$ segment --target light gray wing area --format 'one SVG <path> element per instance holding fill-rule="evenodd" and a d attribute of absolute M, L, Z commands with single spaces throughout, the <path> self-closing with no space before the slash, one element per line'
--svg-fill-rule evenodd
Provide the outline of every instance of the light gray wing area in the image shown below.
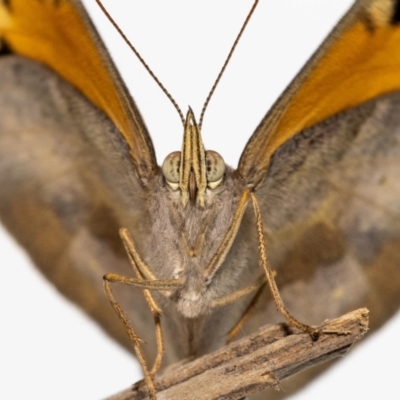
<path fill-rule="evenodd" d="M 103 292 L 103 275 L 109 271 L 132 276 L 132 272 L 119 237 L 118 229 L 123 226 L 129 229 L 139 248 L 146 239 L 147 229 L 147 217 L 145 203 L 145 192 L 136 176 L 126 143 L 110 120 L 72 87 L 45 67 L 33 61 L 16 56 L 7 56 L 0 59 L 0 214 L 2 222 L 28 252 L 34 262 L 62 293 L 79 305 L 121 342 L 127 344 L 127 339 Z M 131 309 L 138 330 L 143 335 L 147 326 L 153 324 L 140 290 L 120 288 L 118 298 L 122 300 L 122 305 Z"/>
<path fill-rule="evenodd" d="M 400 304 L 400 93 L 395 92 L 339 114 L 295 136 L 274 154 L 267 176 L 256 194 L 260 201 L 270 261 L 277 274 L 277 282 L 286 305 L 296 318 L 307 323 L 316 324 L 362 306 L 368 307 L 370 311 L 370 326 L 372 330 L 378 328 L 397 311 Z M 247 328 L 252 331 L 263 319 L 266 324 L 281 319 L 270 299 L 270 294 L 266 291 Z M 286 395 L 316 371 L 310 371 L 283 385 Z M 271 399 L 285 397 L 281 394 L 271 393 Z"/>

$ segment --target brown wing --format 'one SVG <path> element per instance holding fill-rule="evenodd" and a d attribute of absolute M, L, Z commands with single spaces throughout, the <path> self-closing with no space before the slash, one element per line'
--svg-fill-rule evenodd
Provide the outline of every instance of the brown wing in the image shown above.
<path fill-rule="evenodd" d="M 346 111 L 303 131 L 289 140 L 273 154 L 268 173 L 256 192 L 257 197 L 260 201 L 271 265 L 277 272 L 277 283 L 287 308 L 300 320 L 312 324 L 318 324 L 325 320 L 362 306 L 370 310 L 370 330 L 377 329 L 397 311 L 400 305 L 400 181 L 399 177 L 400 153 L 400 91 L 368 102 L 360 106 Z M 281 318 L 277 313 L 267 291 L 261 300 L 248 329 L 253 329 L 262 319 L 266 323 Z M 295 390 L 317 371 L 311 370 L 283 385 L 286 396 L 290 388 Z M 271 399 L 282 398 L 277 394 L 271 394 Z"/>
<path fill-rule="evenodd" d="M 400 89 L 400 52 L 398 51 L 400 43 L 400 2 L 395 0 L 358 0 L 298 75 L 261 122 L 245 148 L 239 163 L 238 173 L 248 186 L 254 187 L 260 184 L 267 170 L 271 157 L 278 148 L 297 133 L 339 112 L 358 105 L 381 94 Z"/>
<path fill-rule="evenodd" d="M 43 65 L 19 56 L 5 56 L 0 59 L 0 220 L 27 251 L 34 262 L 61 292 L 78 304 L 99 322 L 122 343 L 127 343 L 127 338 L 110 307 L 103 291 L 102 276 L 110 270 L 129 275 L 131 269 L 118 234 L 119 228 L 123 226 L 128 228 L 139 244 L 147 240 L 148 219 L 144 201 L 145 193 L 131 161 L 130 149 L 113 123 L 74 88 Z M 152 326 L 141 293 L 132 293 L 119 291 L 123 305 L 132 309 L 134 322 L 146 337 L 145 327 Z"/>
<path fill-rule="evenodd" d="M 247 185 L 254 188 L 261 205 L 270 260 L 273 268 L 277 271 L 277 283 L 288 309 L 300 320 L 313 324 L 361 306 L 367 306 L 371 312 L 371 329 L 376 329 L 395 313 L 400 305 L 400 181 L 398 175 L 400 160 L 400 93 L 395 91 L 400 89 L 400 2 L 391 0 L 358 0 L 261 122 L 243 152 L 237 172 Z M 282 319 L 277 313 L 267 291 L 248 326 L 249 332 L 260 324 Z M 284 385 L 284 394 L 269 393 L 271 399 L 282 398 L 309 380 L 318 371 L 312 370 L 300 375 Z"/>
<path fill-rule="evenodd" d="M 48 66 L 68 82 L 77 88 L 94 104 L 106 113 L 118 128 L 129 145 L 132 158 L 139 176 L 144 183 L 153 176 L 157 168 L 153 146 L 145 125 L 137 108 L 127 91 L 116 70 L 106 50 L 79 0 L 9 0 L 0 4 L 0 36 L 4 44 L 14 53 L 26 56 L 43 63 Z"/>
<path fill-rule="evenodd" d="M 151 140 L 138 110 L 128 93 L 79 0 L 0 0 L 0 35 L 2 43 L 2 55 L 0 59 L 0 216 L 3 223 L 26 249 L 45 275 L 66 295 L 82 307 L 123 343 L 128 342 L 108 305 L 102 289 L 102 276 L 111 270 L 118 270 L 122 274 L 130 271 L 118 234 L 118 228 L 127 226 L 139 242 L 146 238 L 146 209 L 143 203 L 146 195 L 146 183 L 156 175 L 158 169 Z M 128 297 L 137 306 L 139 330 L 146 326 L 147 310 L 140 295 L 135 299 Z"/>

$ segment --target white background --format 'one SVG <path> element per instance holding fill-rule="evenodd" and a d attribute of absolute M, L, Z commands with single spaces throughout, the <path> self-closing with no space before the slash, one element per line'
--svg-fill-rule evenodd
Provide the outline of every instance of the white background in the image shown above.
<path fill-rule="evenodd" d="M 28 257 L 0 230 L 0 259 L 2 275 L 2 287 L 0 291 L 0 308 L 2 323 L 0 338 L 0 399 L 98 399 L 126 387 L 136 380 L 139 370 L 128 353 L 112 342 L 74 306 L 62 299 L 29 264 Z M 203 136 L 206 147 L 220 152 L 228 163 L 235 166 L 245 143 L 261 118 L 290 80 L 349 6 L 352 1 L 288 0 L 262 0 L 210 104 L 203 126 Z M 251 5 L 251 1 L 232 1 L 152 0 L 140 1 L 104 0 L 108 9 L 185 112 L 189 104 L 197 115 L 242 22 Z M 400 314 L 378 333 L 366 339 L 364 345 L 354 350 L 330 371 L 292 399 L 301 400 L 351 398 L 394 400 L 400 398 L 397 362 L 400 346 L 394 341 L 400 337 Z M 181 149 L 182 127 L 176 112 L 99 11 L 93 0 L 85 0 L 86 4 L 99 27 L 145 119 L 155 143 L 159 164 L 169 151 Z"/>

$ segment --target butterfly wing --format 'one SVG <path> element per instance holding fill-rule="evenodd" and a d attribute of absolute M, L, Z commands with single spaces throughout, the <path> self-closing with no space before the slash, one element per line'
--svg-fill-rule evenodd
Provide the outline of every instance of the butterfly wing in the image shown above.
<path fill-rule="evenodd" d="M 119 75 L 87 14 L 79 0 L 63 0 L 59 1 L 47 0 L 10 0 L 0 5 L 0 36 L 3 42 L 13 53 L 20 54 L 43 63 L 48 66 L 85 95 L 90 101 L 107 114 L 120 131 L 130 148 L 132 159 L 139 176 L 144 182 L 152 177 L 157 168 L 153 146 L 143 120 L 135 104 L 126 89 Z"/>
<path fill-rule="evenodd" d="M 400 41 L 400 2 L 393 0 L 358 0 L 341 21 L 281 96 L 259 125 L 246 146 L 240 159 L 237 172 L 249 186 L 256 187 L 265 176 L 272 154 L 284 143 L 300 131 L 326 119 L 337 113 L 360 104 L 379 95 L 400 89 L 400 53 L 398 49 Z"/>
<path fill-rule="evenodd" d="M 79 304 L 121 342 L 127 344 L 126 336 L 105 298 L 102 286 L 102 275 L 112 270 L 126 275 L 131 271 L 118 234 L 118 229 L 123 226 L 128 228 L 139 245 L 146 237 L 146 210 L 145 203 L 147 183 L 156 176 L 158 169 L 151 140 L 139 112 L 126 90 L 106 51 L 79 1 L 28 0 L 10 0 L 0 4 L 0 31 L 2 42 L 2 55 L 0 59 L 0 217 L 6 227 L 28 251 L 34 262 L 51 281 L 68 297 Z M 146 306 L 139 291 L 137 298 L 127 292 L 126 298 L 122 287 L 121 298 L 123 306 L 135 304 L 132 319 L 137 320 L 137 329 L 146 337 L 146 323 L 151 326 Z"/>
<path fill-rule="evenodd" d="M 400 161 L 400 93 L 396 92 L 373 100 L 339 114 L 296 135 L 274 153 L 267 176 L 256 192 L 263 218 L 269 258 L 272 267 L 277 273 L 276 280 L 285 304 L 295 317 L 309 324 L 318 325 L 327 318 L 333 318 L 350 310 L 365 306 L 370 310 L 370 331 L 375 330 L 387 321 L 400 307 L 400 181 L 398 175 L 398 168 Z M 251 331 L 264 323 L 282 320 L 267 289 L 263 294 L 245 332 Z M 285 396 L 277 393 L 270 393 L 272 400 L 284 397 L 292 390 L 296 390 L 318 371 L 314 369 L 304 372 L 283 383 Z"/>
<path fill-rule="evenodd" d="M 395 1 L 358 1 L 262 121 L 243 152 L 237 172 L 250 187 L 255 187 L 261 210 L 271 266 L 277 273 L 277 283 L 286 305 L 296 318 L 310 324 L 320 324 L 324 319 L 334 317 L 361 306 L 370 308 L 371 329 L 376 329 L 395 313 L 400 305 L 400 181 L 397 173 L 400 162 L 400 95 L 397 91 L 400 87 L 400 32 L 399 17 L 400 3 Z M 265 291 L 256 310 L 248 322 L 249 331 L 264 323 L 283 319 L 277 314 L 269 292 Z M 286 394 L 270 393 L 271 399 L 284 397 L 307 381 L 316 371 L 312 370 L 301 374 L 283 385 Z"/>

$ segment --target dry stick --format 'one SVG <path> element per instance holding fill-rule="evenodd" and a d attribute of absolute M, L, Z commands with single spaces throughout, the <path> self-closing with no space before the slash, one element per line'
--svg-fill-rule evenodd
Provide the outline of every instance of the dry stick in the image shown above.
<path fill-rule="evenodd" d="M 330 334 L 322 333 L 317 341 L 311 341 L 309 334 L 303 333 L 289 334 L 285 324 L 280 324 L 267 327 L 254 334 L 237 341 L 213 353 L 186 363 L 181 363 L 171 366 L 160 376 L 156 378 L 157 400 L 165 400 L 169 399 L 180 400 L 215 400 L 219 398 L 226 400 L 237 400 L 245 396 L 270 388 L 280 389 L 280 381 L 307 368 L 330 360 L 346 353 L 353 344 L 362 338 L 368 329 L 368 310 L 364 308 L 349 313 L 335 320 L 325 323 L 322 327 L 324 332 L 346 332 L 346 334 Z M 110 400 L 147 400 L 147 391 L 144 383 L 141 381 L 133 387 L 107 399 Z"/>

